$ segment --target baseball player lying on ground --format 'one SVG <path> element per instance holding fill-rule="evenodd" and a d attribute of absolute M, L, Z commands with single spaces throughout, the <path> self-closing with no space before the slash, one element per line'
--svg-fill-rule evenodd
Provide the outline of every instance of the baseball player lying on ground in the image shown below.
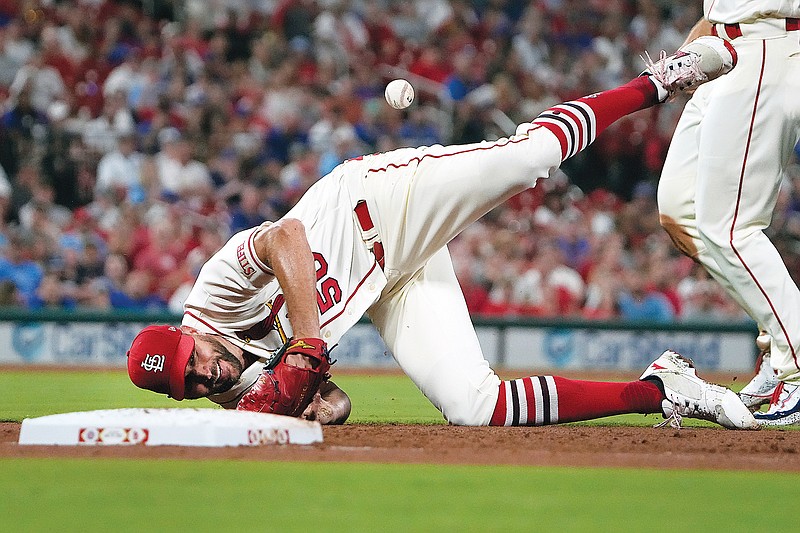
<path fill-rule="evenodd" d="M 623 413 L 662 413 L 678 425 L 682 416 L 709 419 L 729 428 L 757 428 L 753 415 L 731 390 L 699 380 L 689 360 L 667 350 L 635 382 L 623 383 L 576 381 L 554 376 L 535 376 L 504 382 L 490 368 L 481 351 L 446 246 L 464 228 L 496 206 L 551 174 L 566 159 L 588 146 L 608 125 L 628 114 L 666 100 L 672 93 L 723 74 L 734 67 L 735 58 L 722 39 L 707 36 L 683 47 L 678 54 L 649 63 L 648 72 L 621 87 L 555 106 L 528 123 L 521 124 L 513 137 L 463 146 L 405 148 L 346 161 L 318 181 L 282 219 L 237 233 L 204 265 L 186 302 L 182 326 L 148 326 L 135 338 L 128 354 L 128 374 L 136 385 L 177 399 L 206 397 L 228 408 L 316 418 L 325 423 L 343 422 L 349 412 L 349 399 L 328 379 L 331 363 L 328 351 L 366 312 L 402 369 L 451 424 L 464 425 L 539 425 L 588 419 Z"/>

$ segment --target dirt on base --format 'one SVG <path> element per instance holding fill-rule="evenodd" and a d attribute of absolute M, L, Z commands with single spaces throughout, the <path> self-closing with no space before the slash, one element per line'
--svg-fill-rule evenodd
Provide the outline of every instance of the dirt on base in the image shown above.
<path fill-rule="evenodd" d="M 192 460 L 223 459 L 265 461 L 306 461 L 506 465 L 635 467 L 642 468 L 800 471 L 800 431 L 767 430 L 750 432 L 708 428 L 685 428 L 681 429 L 638 427 L 558 426 L 512 428 L 369 424 L 350 424 L 323 428 L 324 443 L 306 446 L 274 445 L 261 447 L 203 448 L 164 446 L 101 447 L 97 446 L 19 446 L 18 442 L 20 423 L 1 423 L 0 428 L 0 458 L 41 458 L 45 457 L 78 458 L 183 459 Z"/>

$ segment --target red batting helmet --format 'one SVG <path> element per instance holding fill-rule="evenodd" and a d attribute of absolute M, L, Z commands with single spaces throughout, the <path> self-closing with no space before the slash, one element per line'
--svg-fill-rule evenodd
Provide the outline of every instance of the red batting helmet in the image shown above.
<path fill-rule="evenodd" d="M 185 397 L 185 370 L 189 359 L 194 349 L 195 344 L 193 336 L 182 333 L 178 327 L 163 325 L 155 325 L 144 328 L 135 338 L 128 353 L 127 369 L 130 379 L 138 387 L 165 394 L 179 401 Z"/>

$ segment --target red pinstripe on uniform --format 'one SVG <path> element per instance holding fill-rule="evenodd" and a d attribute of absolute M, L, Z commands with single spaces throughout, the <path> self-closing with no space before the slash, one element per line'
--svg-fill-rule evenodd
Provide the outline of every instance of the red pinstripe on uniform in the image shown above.
<path fill-rule="evenodd" d="M 385 172 L 391 169 L 397 169 L 409 166 L 413 163 L 418 163 L 427 158 L 432 159 L 436 159 L 474 152 L 485 151 L 506 146 L 510 144 L 514 144 L 526 141 L 527 137 L 515 137 L 513 138 L 504 138 L 490 144 L 483 144 L 479 146 L 473 146 L 460 150 L 447 153 L 436 154 L 428 153 L 410 159 L 402 163 L 390 163 L 383 167 L 370 168 L 367 172 L 372 173 Z"/>
<path fill-rule="evenodd" d="M 365 274 L 356 286 L 352 291 L 344 303 L 340 312 L 333 316 L 329 318 L 320 325 L 322 329 L 344 313 L 349 303 L 366 281 L 378 265 L 376 261 L 372 266 L 369 271 Z"/>
<path fill-rule="evenodd" d="M 788 343 L 795 367 L 800 371 L 800 366 L 794 344 L 772 300 L 763 287 L 756 276 L 738 250 L 734 243 L 734 233 L 741 203 L 743 185 L 754 128 L 755 119 L 763 80 L 766 56 L 766 41 L 762 41 L 762 54 L 761 67 L 758 84 L 754 100 L 753 107 L 739 180 L 734 215 L 730 228 L 729 235 L 729 244 L 732 250 L 755 284 L 766 300 Z"/>
<path fill-rule="evenodd" d="M 269 267 L 263 263 L 255 252 L 254 236 L 259 231 L 257 229 L 249 234 L 247 241 L 248 250 L 256 265 L 264 272 L 271 274 L 273 273 Z"/>
<path fill-rule="evenodd" d="M 199 322 L 203 324 L 216 334 L 225 337 L 230 337 L 213 326 L 207 321 L 201 318 L 194 313 L 190 311 L 185 311 L 184 314 L 185 316 L 189 316 L 193 318 Z"/>

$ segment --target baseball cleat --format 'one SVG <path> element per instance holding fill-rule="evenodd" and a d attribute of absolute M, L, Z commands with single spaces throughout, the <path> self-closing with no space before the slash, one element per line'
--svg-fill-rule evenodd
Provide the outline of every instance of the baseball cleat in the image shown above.
<path fill-rule="evenodd" d="M 668 350 L 655 360 L 641 376 L 639 380 L 653 380 L 660 383 L 666 398 L 661 404 L 666 420 L 657 426 L 669 425 L 677 429 L 681 427 L 681 421 L 683 417 L 702 419 L 714 422 L 730 429 L 758 429 L 759 426 L 752 414 L 733 391 L 719 385 L 709 383 L 698 377 L 691 359 Z"/>
<path fill-rule="evenodd" d="M 771 402 L 774 393 L 779 383 L 777 376 L 770 363 L 770 348 L 772 337 L 767 333 L 762 330 L 756 340 L 756 344 L 760 351 L 756 364 L 756 375 L 742 389 L 739 393 L 739 397 L 748 408 L 752 411 L 758 410 L 760 406 Z"/>
<path fill-rule="evenodd" d="M 793 425 L 800 425 L 800 384 L 795 383 L 779 382 L 774 394 L 769 409 L 765 412 L 758 412 L 754 413 L 754 417 L 759 424 L 766 427 L 777 427 Z"/>
<path fill-rule="evenodd" d="M 651 76 L 661 85 L 665 92 L 659 91 L 659 96 L 665 100 L 669 95 L 695 87 L 724 75 L 735 67 L 737 60 L 737 55 L 732 45 L 725 40 L 712 36 L 702 36 L 679 48 L 675 54 L 668 56 L 662 51 L 657 61 L 653 61 L 646 52 L 644 59 L 647 70 L 642 74 Z"/>

